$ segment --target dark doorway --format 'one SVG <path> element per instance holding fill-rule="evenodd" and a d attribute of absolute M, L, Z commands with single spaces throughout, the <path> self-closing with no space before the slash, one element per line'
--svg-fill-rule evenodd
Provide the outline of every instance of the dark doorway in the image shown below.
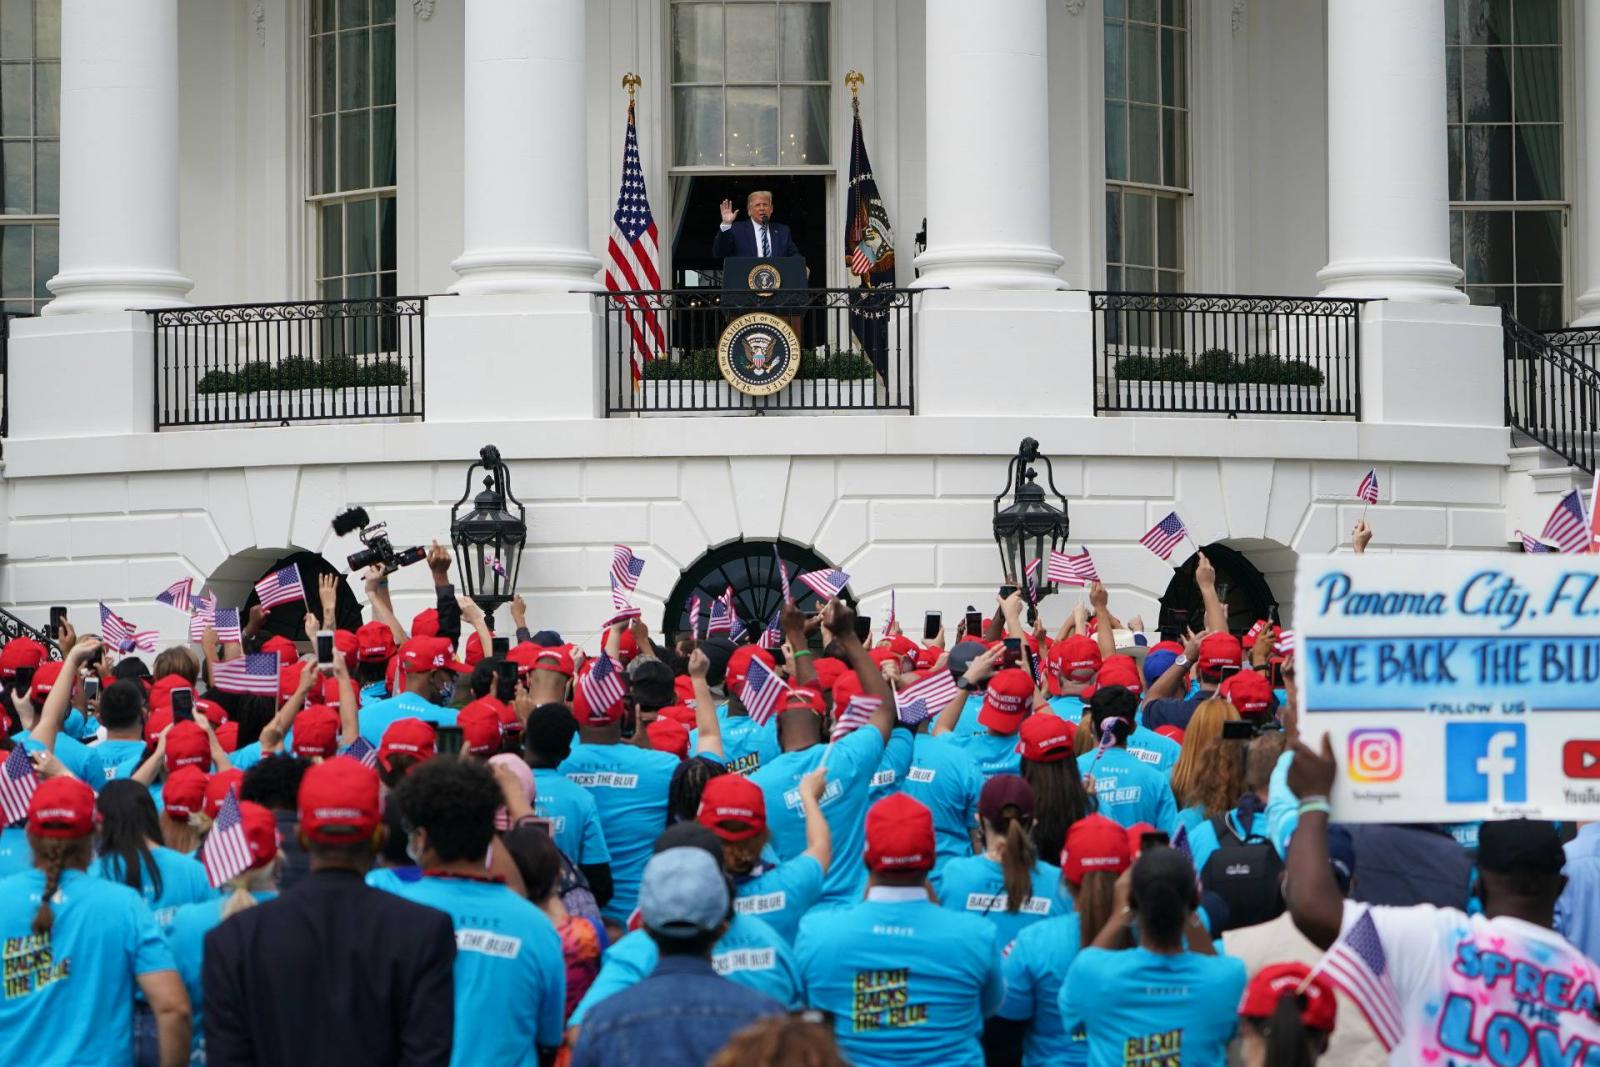
<path fill-rule="evenodd" d="M 260 635 L 263 639 L 276 635 L 298 642 L 306 641 L 304 617 L 307 612 L 321 615 L 317 581 L 322 574 L 332 574 L 337 578 L 335 615 L 337 629 L 357 630 L 363 623 L 361 604 L 349 586 L 344 573 L 320 555 L 302 551 L 281 558 L 264 569 L 252 583 L 290 564 L 298 564 L 305 598 L 304 602 L 282 603 L 269 610 Z M 251 608 L 258 604 L 259 597 L 253 587 L 241 608 L 241 615 L 247 617 Z"/>
<path fill-rule="evenodd" d="M 755 641 L 783 601 L 774 548 L 783 559 L 797 607 L 812 614 L 823 606 L 810 588 L 795 581 L 796 575 L 833 566 L 806 548 L 784 541 L 748 541 L 739 540 L 707 553 L 686 570 L 668 598 L 663 623 L 663 632 L 676 636 L 690 631 L 689 601 L 697 595 L 701 600 L 697 631 L 705 634 L 712 601 L 732 586 L 736 615 L 746 629 L 746 640 Z M 847 587 L 840 596 L 849 603 L 855 602 Z"/>
<path fill-rule="evenodd" d="M 1242 553 L 1221 543 L 1214 543 L 1201 549 L 1216 569 L 1218 593 L 1227 610 L 1229 631 L 1241 636 L 1259 619 L 1268 619 L 1279 622 L 1278 604 L 1264 576 Z M 1204 613 L 1203 601 L 1193 578 L 1200 558 L 1198 552 L 1188 558 L 1175 572 L 1162 598 L 1158 627 L 1164 637 L 1180 638 L 1185 629 L 1193 628 L 1198 632 L 1203 625 Z"/>
<path fill-rule="evenodd" d="M 716 174 L 674 177 L 673 183 L 688 182 L 688 194 L 677 217 L 672 220 L 672 288 L 721 285 L 721 259 L 712 255 L 712 243 L 719 229 L 719 205 L 723 199 L 732 200 L 742 222 L 747 194 L 758 189 L 773 192 L 773 220 L 789 227 L 811 273 L 813 287 L 825 287 L 827 272 L 827 179 L 821 174 L 795 175 Z"/>

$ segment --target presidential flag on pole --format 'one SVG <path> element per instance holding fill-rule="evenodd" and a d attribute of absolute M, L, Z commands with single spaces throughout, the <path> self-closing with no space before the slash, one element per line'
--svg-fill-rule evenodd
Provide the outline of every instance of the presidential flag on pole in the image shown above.
<path fill-rule="evenodd" d="M 1072 585 L 1085 585 L 1101 580 L 1089 553 L 1086 549 L 1081 555 L 1074 556 L 1058 551 L 1051 551 L 1047 571 L 1048 581 Z"/>
<path fill-rule="evenodd" d="M 1365 910 L 1334 943 L 1312 971 L 1312 975 L 1323 973 L 1356 1004 L 1386 1051 L 1392 1051 L 1402 1040 L 1404 1032 L 1400 1000 L 1387 965 L 1386 955 L 1370 910 Z"/>
<path fill-rule="evenodd" d="M 614 607 L 620 609 L 628 606 L 631 602 L 631 595 L 636 589 L 646 561 L 635 555 L 628 546 L 614 545 L 610 574 L 611 594 Z"/>
<path fill-rule="evenodd" d="M 1590 542 L 1589 523 L 1579 490 L 1573 488 L 1561 497 L 1541 532 L 1541 540 L 1551 542 L 1561 553 L 1583 553 L 1588 547 Z"/>
<path fill-rule="evenodd" d="M 217 817 L 203 844 L 200 858 L 212 888 L 220 887 L 251 866 L 252 858 L 241 816 L 236 790 L 230 787 L 219 808 Z"/>
<path fill-rule="evenodd" d="M 281 604 L 305 600 L 304 588 L 297 564 L 291 564 L 272 573 L 255 583 L 255 588 L 262 610 L 269 610 Z"/>
<path fill-rule="evenodd" d="M 40 782 L 25 745 L 19 743 L 12 750 L 0 768 L 0 825 L 8 826 L 26 817 L 31 799 Z"/>
<path fill-rule="evenodd" d="M 109 645 L 118 652 L 126 652 L 136 650 L 148 653 L 155 651 L 157 639 L 159 635 L 157 631 L 136 631 L 132 625 L 109 609 L 102 601 L 100 605 L 101 637 Z"/>
<path fill-rule="evenodd" d="M 172 584 L 156 596 L 157 601 L 168 605 L 180 611 L 186 612 L 190 611 L 193 578 L 184 578 Z"/>
<path fill-rule="evenodd" d="M 820 600 L 826 601 L 838 596 L 849 582 L 849 574 L 836 569 L 825 569 L 799 575 L 797 580 L 812 590 Z"/>
<path fill-rule="evenodd" d="M 621 179 L 608 245 L 604 279 L 605 288 L 612 293 L 660 290 L 658 231 L 649 205 L 636 134 L 634 91 L 630 86 Z M 623 307 L 631 336 L 630 368 L 632 382 L 636 387 L 643 375 L 643 364 L 666 354 L 665 334 L 652 296 L 621 296 L 612 298 Z"/>
<path fill-rule="evenodd" d="M 1378 480 L 1375 469 L 1369 469 L 1358 485 L 1357 498 L 1369 505 L 1377 503 L 1379 495 Z"/>
<path fill-rule="evenodd" d="M 279 679 L 279 661 L 277 655 L 270 653 L 250 653 L 243 656 L 213 664 L 211 668 L 211 684 L 222 692 L 246 693 L 273 696 L 277 696 Z"/>
<path fill-rule="evenodd" d="M 879 376 L 887 382 L 891 308 L 895 299 L 895 260 L 892 230 L 886 208 L 878 189 L 865 146 L 856 84 L 852 84 L 853 129 L 846 211 L 845 255 L 849 272 L 860 279 L 860 285 L 850 295 L 850 328 Z"/>
<path fill-rule="evenodd" d="M 747 711 L 751 720 L 762 727 L 772 718 L 779 698 L 788 688 L 779 674 L 768 668 L 758 659 L 751 659 L 749 663 L 744 682 L 739 693 L 739 699 Z"/>
<path fill-rule="evenodd" d="M 896 692 L 897 713 L 899 720 L 908 725 L 913 726 L 939 713 L 954 697 L 958 690 L 951 672 L 942 668 L 934 671 L 924 678 Z"/>
<path fill-rule="evenodd" d="M 1169 560 L 1173 550 L 1188 534 L 1181 519 L 1175 511 L 1168 514 L 1140 539 L 1140 543 L 1164 560 Z"/>

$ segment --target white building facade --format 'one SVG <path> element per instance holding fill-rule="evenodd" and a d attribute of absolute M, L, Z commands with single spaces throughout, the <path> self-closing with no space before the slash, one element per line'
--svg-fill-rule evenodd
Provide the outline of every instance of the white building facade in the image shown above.
<path fill-rule="evenodd" d="M 1511 549 L 1593 465 L 1600 312 L 1600 11 L 1562 0 L 0 0 L 0 300 L 10 319 L 0 534 L 0 604 L 37 625 L 51 604 L 108 605 L 179 640 L 184 622 L 152 597 L 184 574 L 238 602 L 275 562 L 303 552 L 339 563 L 359 545 L 332 536 L 332 514 L 359 502 L 403 544 L 445 537 L 467 465 L 485 442 L 500 447 L 530 522 L 519 587 L 549 626 L 581 634 L 604 619 L 610 544 L 627 543 L 649 560 L 640 591 L 649 618 L 679 629 L 686 595 L 720 581 L 713 563 L 784 546 L 851 573 L 851 591 L 880 615 L 892 589 L 902 616 L 988 600 L 1001 575 L 989 519 L 1019 438 L 1036 437 L 1070 506 L 1070 545 L 1090 548 L 1120 608 L 1157 618 L 1174 570 L 1138 544 L 1150 524 L 1176 509 L 1199 544 L 1230 547 L 1240 615 L 1291 602 L 1295 556 L 1337 549 L 1364 511 L 1384 551 Z M 720 200 L 771 188 L 819 292 L 794 325 L 820 363 L 868 350 L 853 330 L 846 253 L 853 71 L 877 185 L 893 222 L 900 288 L 880 377 L 799 380 L 771 408 L 675 371 L 631 381 L 628 321 L 600 290 L 623 156 L 626 74 L 636 74 L 639 158 L 660 240 L 662 370 L 701 358 L 724 319 L 699 307 L 722 279 L 710 249 Z M 322 365 L 337 355 L 368 378 L 290 384 L 283 361 Z M 267 394 L 219 386 L 253 361 L 282 376 Z M 426 607 L 425 574 L 400 572 L 396 600 Z M 1382 499 L 1364 510 L 1353 491 L 1372 467 Z"/>

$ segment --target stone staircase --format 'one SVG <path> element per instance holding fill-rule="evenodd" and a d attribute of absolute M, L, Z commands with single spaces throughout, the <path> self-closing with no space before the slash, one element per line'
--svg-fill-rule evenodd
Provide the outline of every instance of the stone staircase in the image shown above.
<path fill-rule="evenodd" d="M 1504 492 L 1507 540 L 1515 545 L 1518 530 L 1537 536 L 1561 496 L 1574 488 L 1582 491 L 1587 506 L 1594 506 L 1589 495 L 1592 476 L 1519 432 L 1512 431 L 1512 442 L 1509 450 Z"/>

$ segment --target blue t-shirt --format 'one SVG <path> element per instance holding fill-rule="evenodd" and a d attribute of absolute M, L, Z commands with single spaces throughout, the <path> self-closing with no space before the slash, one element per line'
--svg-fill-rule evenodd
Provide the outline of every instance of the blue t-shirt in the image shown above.
<path fill-rule="evenodd" d="M 233 893 L 230 889 L 225 896 L 194 904 L 184 905 L 176 910 L 166 931 L 166 938 L 180 976 L 188 992 L 192 1009 L 192 1025 L 191 1060 L 196 1063 L 204 1063 L 202 1005 L 203 942 L 205 935 L 222 922 L 222 910 Z M 257 904 L 276 897 L 275 892 L 251 893 Z"/>
<path fill-rule="evenodd" d="M 549 820 L 552 840 L 569 859 L 580 866 L 610 864 L 611 858 L 600 823 L 597 805 L 588 791 L 554 769 L 533 769 L 536 795 L 534 807 L 536 816 Z"/>
<path fill-rule="evenodd" d="M 820 807 L 830 829 L 832 856 L 837 857 L 824 878 L 822 903 L 849 903 L 859 900 L 866 881 L 866 868 L 860 860 L 865 848 L 864 819 L 870 800 L 870 779 L 881 761 L 886 742 L 876 728 L 865 724 L 831 745 L 820 744 L 784 753 L 749 777 L 764 791 L 771 845 L 781 859 L 790 859 L 805 852 L 804 814 L 798 788 L 799 780 L 827 759 L 827 779 Z"/>
<path fill-rule="evenodd" d="M 984 1019 L 993 1014 L 1003 995 L 999 951 L 993 925 L 973 915 L 947 910 L 922 897 L 918 899 L 867 900 L 848 907 L 813 912 L 802 921 L 795 949 L 810 1006 L 834 1014 L 836 1039 L 845 1058 L 857 1064 L 956 1067 L 984 1067 L 980 1038 Z"/>
<path fill-rule="evenodd" d="M 31 848 L 27 840 L 25 828 L 19 826 L 0 829 L 0 878 L 32 869 L 32 855 Z"/>
<path fill-rule="evenodd" d="M 1053 713 L 1064 720 L 1075 725 L 1079 724 L 1085 711 L 1081 697 L 1064 695 L 1050 697 L 1046 699 Z"/>
<path fill-rule="evenodd" d="M 384 732 L 393 722 L 406 718 L 416 718 L 432 723 L 437 726 L 452 726 L 456 724 L 457 709 L 434 704 L 417 694 L 408 692 L 360 708 L 358 715 L 360 735 L 376 746 L 380 743 Z"/>
<path fill-rule="evenodd" d="M 503 884 L 456 877 L 425 876 L 415 881 L 380 885 L 387 891 L 451 915 L 458 947 L 454 964 L 455 1026 L 451 1063 L 455 1067 L 500 1064 L 510 1067 L 539 1067 L 538 1047 L 555 1048 L 562 1044 L 565 1009 L 565 964 L 559 934 L 544 912 Z"/>
<path fill-rule="evenodd" d="M 1080 919 L 1075 913 L 1033 924 L 1022 931 L 1010 945 L 1002 964 L 1006 995 L 996 1015 L 1009 1020 L 1030 1022 L 1024 1042 L 1023 1067 L 1080 1067 L 1088 1062 L 1087 1046 L 1081 1026 L 1070 1034 L 1063 1020 L 1059 1001 L 1061 989 L 1080 945 Z"/>
<path fill-rule="evenodd" d="M 753 916 L 767 923 L 787 943 L 792 944 L 802 918 L 821 896 L 824 878 L 822 867 L 813 856 L 803 854 L 790 860 L 766 867 L 754 876 L 735 880 L 735 910 L 739 913 Z"/>
<path fill-rule="evenodd" d="M 1140 724 L 1152 730 L 1163 725 L 1171 725 L 1186 729 L 1196 709 L 1207 700 L 1215 696 L 1215 692 L 1202 692 L 1197 690 L 1186 696 L 1155 699 L 1144 702 L 1139 709 L 1138 720 Z"/>
<path fill-rule="evenodd" d="M 967 734 L 956 732 L 938 735 L 937 739 L 947 744 L 955 745 L 964 749 L 973 760 L 983 780 L 1002 774 L 1020 774 L 1021 756 L 1016 750 L 1018 739 L 1017 734 L 1000 735 L 985 731 Z"/>
<path fill-rule="evenodd" d="M 969 694 L 961 712 L 953 732 L 962 735 L 982 733 L 987 732 L 987 727 L 978 722 L 978 716 L 984 700 L 984 693 L 979 691 Z"/>
<path fill-rule="evenodd" d="M 1159 955 L 1141 947 L 1116 951 L 1087 947 L 1078 952 L 1059 995 L 1059 1004 L 1064 1026 L 1085 1030 L 1090 1067 L 1121 1067 L 1128 1063 L 1158 1063 L 1181 1067 L 1209 1067 L 1225 1063 L 1226 1047 L 1236 1030 L 1238 1004 L 1246 981 L 1246 966 L 1240 959 L 1183 952 L 1176 955 Z"/>
<path fill-rule="evenodd" d="M 1025 928 L 1042 920 L 1073 912 L 1073 902 L 1061 883 L 1061 869 L 1037 860 L 1031 872 L 1031 894 L 1016 913 L 1009 910 L 1001 864 L 983 854 L 949 860 L 930 880 L 943 907 L 976 915 L 988 921 L 997 932 L 997 948 L 1003 950 Z"/>
<path fill-rule="evenodd" d="M 762 726 L 747 715 L 728 716 L 726 703 L 717 706 L 715 713 L 720 729 L 724 763 L 730 771 L 748 775 L 777 758 L 781 751 L 777 735 L 777 721 L 775 716 Z M 697 750 L 699 736 L 697 729 L 690 729 L 690 754 Z"/>
<path fill-rule="evenodd" d="M 1181 753 L 1181 744 L 1144 726 L 1137 726 L 1127 740 L 1127 751 L 1164 776 L 1169 776 Z"/>
<path fill-rule="evenodd" d="M 593 744 L 575 748 L 558 771 L 589 792 L 597 807 L 611 860 L 614 896 L 602 910 L 603 917 L 622 923 L 635 907 L 644 866 L 651 855 L 655 838 L 665 829 L 669 787 L 673 773 L 680 761 L 675 755 L 626 744 Z"/>
<path fill-rule="evenodd" d="M 973 855 L 972 831 L 975 826 L 976 805 L 985 779 L 965 747 L 928 734 L 918 734 L 911 763 L 901 791 L 928 807 L 932 813 L 936 845 L 936 871 L 952 858 Z"/>
<path fill-rule="evenodd" d="M 1146 822 L 1169 834 L 1175 834 L 1178 825 L 1176 804 L 1169 784 L 1164 776 L 1122 748 L 1112 747 L 1101 753 L 1092 750 L 1079 757 L 1078 764 L 1081 775 L 1093 775 L 1098 799 L 1098 813 L 1126 828 L 1140 822 Z"/>
<path fill-rule="evenodd" d="M 130 777 L 138 769 L 141 759 L 147 747 L 143 740 L 108 739 L 90 747 L 102 763 L 103 781 Z"/>
<path fill-rule="evenodd" d="M 97 790 L 103 786 L 106 778 L 101 759 L 94 750 L 76 739 L 60 731 L 56 736 L 53 747 L 54 754 L 64 767 L 76 777 Z M 13 742 L 21 744 L 29 751 L 45 751 L 45 746 L 34 738 L 26 731 L 20 731 L 12 735 Z"/>
<path fill-rule="evenodd" d="M 871 777 L 871 803 L 875 802 L 901 790 L 910 765 L 915 745 L 915 734 L 907 729 L 898 727 L 892 730 L 877 768 Z"/>
<path fill-rule="evenodd" d="M 127 1063 L 133 1044 L 133 1008 L 137 976 L 175 969 L 173 957 L 147 906 L 134 890 L 71 870 L 63 872 L 52 906 L 53 926 L 47 935 L 34 935 L 30 929 L 44 891 L 44 872 L 33 869 L 0 881 L 0 944 L 3 948 L 5 987 L 0 1003 L 0 1063 L 47 1067 Z"/>
<path fill-rule="evenodd" d="M 140 864 L 140 892 L 159 926 L 166 929 L 179 907 L 215 899 L 219 893 L 210 884 L 203 865 L 195 859 L 163 846 L 153 846 L 150 851 L 162 881 L 161 892 L 158 897 L 148 868 Z M 122 861 L 118 855 L 100 856 L 89 868 L 89 873 L 126 886 Z"/>
<path fill-rule="evenodd" d="M 770 997 L 791 1010 L 804 1006 L 800 975 L 790 947 L 765 921 L 736 912 L 725 931 L 712 950 L 712 964 L 718 975 Z M 659 951 L 646 931 L 637 929 L 618 940 L 603 956 L 601 971 L 570 1017 L 569 1026 L 580 1026 L 585 1015 L 597 1004 L 617 992 L 633 986 L 653 972 L 659 960 Z"/>

